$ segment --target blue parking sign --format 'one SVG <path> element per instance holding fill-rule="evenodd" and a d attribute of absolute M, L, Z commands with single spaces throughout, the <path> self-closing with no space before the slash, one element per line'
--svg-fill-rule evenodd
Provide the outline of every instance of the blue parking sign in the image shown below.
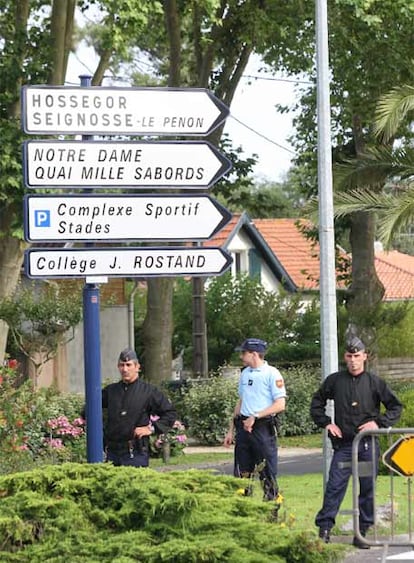
<path fill-rule="evenodd" d="M 35 210 L 35 227 L 50 227 L 50 210 Z"/>

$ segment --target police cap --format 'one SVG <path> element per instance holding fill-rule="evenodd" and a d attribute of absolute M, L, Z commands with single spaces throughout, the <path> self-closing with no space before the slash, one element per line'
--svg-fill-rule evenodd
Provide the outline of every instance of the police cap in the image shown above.
<path fill-rule="evenodd" d="M 352 354 L 355 354 L 361 351 L 365 350 L 365 346 L 363 342 L 357 337 L 355 336 L 347 340 L 346 345 L 346 351 Z"/>

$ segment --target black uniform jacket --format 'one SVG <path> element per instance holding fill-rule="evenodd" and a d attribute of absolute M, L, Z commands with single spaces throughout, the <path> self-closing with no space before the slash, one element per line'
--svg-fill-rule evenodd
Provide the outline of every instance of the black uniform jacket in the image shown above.
<path fill-rule="evenodd" d="M 369 421 L 375 421 L 379 427 L 391 427 L 401 418 L 402 404 L 383 380 L 374 374 L 365 371 L 357 376 L 351 375 L 346 369 L 332 374 L 327 377 L 312 398 L 310 412 L 314 421 L 318 426 L 323 428 L 332 422 L 325 412 L 326 403 L 328 399 L 334 399 L 335 423 L 341 430 L 343 435 L 342 442 L 350 442 L 358 432 L 358 426 Z M 381 413 L 380 408 L 382 402 L 385 408 L 385 412 Z"/>
<path fill-rule="evenodd" d="M 154 425 L 159 432 L 167 431 L 177 419 L 177 414 L 172 404 L 162 392 L 152 385 L 138 378 L 133 383 L 127 384 L 121 381 L 106 386 L 102 391 L 102 406 L 106 411 L 105 432 L 105 444 L 110 447 L 117 444 L 121 446 L 126 445 L 128 441 L 133 439 L 135 427 L 148 425 L 150 421 L 150 415 L 155 415 L 159 417 Z"/>

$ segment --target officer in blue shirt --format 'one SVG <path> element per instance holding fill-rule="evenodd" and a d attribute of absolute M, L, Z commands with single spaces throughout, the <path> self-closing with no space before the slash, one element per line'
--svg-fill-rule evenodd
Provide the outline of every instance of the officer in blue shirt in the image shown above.
<path fill-rule="evenodd" d="M 235 432 L 235 475 L 245 478 L 251 477 L 256 468 L 264 462 L 264 466 L 259 473 L 264 492 L 264 500 L 275 500 L 278 494 L 277 475 L 277 436 L 275 415 L 285 410 L 286 391 L 283 378 L 278 370 L 274 367 L 269 365 L 264 359 L 267 343 L 261 339 L 253 338 L 247 338 L 237 350 L 241 352 L 240 356 L 244 365 L 239 382 L 239 399 L 235 407 L 234 416 L 224 440 L 224 445 L 228 447 L 233 443 L 233 437 Z"/>

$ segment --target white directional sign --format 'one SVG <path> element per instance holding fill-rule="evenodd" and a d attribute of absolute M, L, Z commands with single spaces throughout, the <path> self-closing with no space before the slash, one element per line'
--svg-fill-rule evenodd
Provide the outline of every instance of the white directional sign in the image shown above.
<path fill-rule="evenodd" d="M 105 141 L 27 141 L 24 144 L 24 179 L 27 187 L 36 188 L 47 186 L 64 187 L 91 187 L 104 188 L 109 186 L 134 188 L 147 187 L 169 188 L 173 186 L 197 189 L 210 187 L 231 169 L 231 162 L 212 145 L 205 141 L 113 142 Z"/>
<path fill-rule="evenodd" d="M 147 195 L 80 195 L 26 195 L 24 199 L 25 221 L 24 228 L 25 240 L 30 242 L 39 241 L 81 241 L 176 240 L 202 240 L 210 238 L 230 221 L 232 214 L 208 195 L 188 195 L 183 194 L 163 196 L 153 194 Z"/>
<path fill-rule="evenodd" d="M 57 134 L 91 134 L 114 135 L 189 135 L 204 136 L 209 134 L 223 122 L 229 113 L 228 108 L 208 90 L 202 89 L 144 88 L 70 87 L 48 86 L 23 86 L 22 91 L 22 112 L 23 128 L 26 133 Z"/>
<path fill-rule="evenodd" d="M 233 258 L 221 248 L 213 247 L 178 247 L 156 248 L 145 247 L 139 248 L 93 248 L 88 249 L 82 248 L 53 250 L 36 248 L 28 249 L 25 253 L 25 267 L 26 275 L 31 278 L 56 278 L 98 276 L 119 277 L 194 276 L 204 276 L 221 275 L 230 265 Z"/>

